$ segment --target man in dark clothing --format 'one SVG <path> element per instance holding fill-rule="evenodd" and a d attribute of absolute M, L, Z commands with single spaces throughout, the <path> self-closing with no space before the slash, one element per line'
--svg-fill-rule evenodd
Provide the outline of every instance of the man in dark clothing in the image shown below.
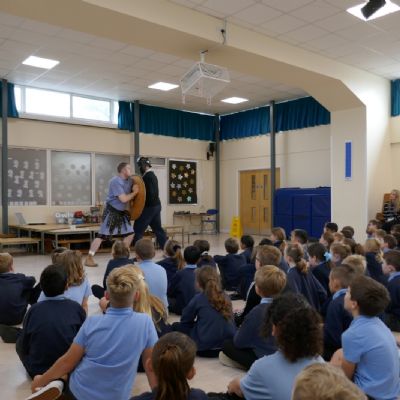
<path fill-rule="evenodd" d="M 144 210 L 139 218 L 134 222 L 134 230 L 135 234 L 134 241 L 135 243 L 142 238 L 147 227 L 150 226 L 157 239 L 159 246 L 163 249 L 167 239 L 166 234 L 161 225 L 161 202 L 159 196 L 158 180 L 157 177 L 150 167 L 152 167 L 149 159 L 145 157 L 140 157 L 137 161 L 140 171 L 142 175 L 146 190 L 146 198 Z"/>

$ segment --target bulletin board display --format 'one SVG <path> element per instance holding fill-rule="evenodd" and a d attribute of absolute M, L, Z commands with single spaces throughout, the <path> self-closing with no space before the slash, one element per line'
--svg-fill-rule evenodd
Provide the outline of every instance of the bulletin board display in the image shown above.
<path fill-rule="evenodd" d="M 170 159 L 168 171 L 169 171 L 169 204 L 197 204 L 197 163 L 193 161 L 175 160 Z"/>
<path fill-rule="evenodd" d="M 130 163 L 129 156 L 123 155 L 97 154 L 95 156 L 95 188 L 96 202 L 104 203 L 108 194 L 109 188 L 108 188 L 110 179 L 117 174 L 117 167 L 119 163 L 124 162 Z"/>
<path fill-rule="evenodd" d="M 10 206 L 19 206 L 46 205 L 47 201 L 47 161 L 46 150 L 8 148 L 8 172 L 8 200 Z"/>
<path fill-rule="evenodd" d="M 64 152 L 60 151 L 51 151 L 51 171 L 52 169 L 51 183 L 52 205 L 68 206 L 77 205 L 92 205 L 91 172 L 91 154 L 87 153 Z"/>

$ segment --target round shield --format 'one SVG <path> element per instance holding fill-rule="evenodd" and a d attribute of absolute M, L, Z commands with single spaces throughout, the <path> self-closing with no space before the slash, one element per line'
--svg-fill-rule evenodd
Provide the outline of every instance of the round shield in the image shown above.
<path fill-rule="evenodd" d="M 146 195 L 146 190 L 144 182 L 142 178 L 138 175 L 133 175 L 132 177 L 133 183 L 134 185 L 138 185 L 139 189 L 138 193 L 133 200 L 130 201 L 130 206 L 129 204 L 131 220 L 136 220 L 139 218 L 143 211 L 145 205 Z"/>

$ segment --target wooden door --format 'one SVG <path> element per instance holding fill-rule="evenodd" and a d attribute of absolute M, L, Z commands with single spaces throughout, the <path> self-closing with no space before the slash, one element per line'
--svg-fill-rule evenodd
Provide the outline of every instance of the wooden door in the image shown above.
<path fill-rule="evenodd" d="M 266 234 L 270 232 L 272 222 L 271 209 L 270 186 L 270 170 L 254 170 L 250 171 L 242 171 L 240 174 L 240 215 L 244 233 L 249 234 Z M 280 177 L 279 168 L 276 171 L 276 187 L 280 187 Z"/>

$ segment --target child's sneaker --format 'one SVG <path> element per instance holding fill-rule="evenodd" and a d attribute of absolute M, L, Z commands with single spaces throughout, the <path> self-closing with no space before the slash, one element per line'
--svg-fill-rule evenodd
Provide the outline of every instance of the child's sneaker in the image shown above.
<path fill-rule="evenodd" d="M 56 380 L 49 383 L 49 384 L 42 388 L 37 391 L 26 399 L 27 400 L 33 400 L 31 399 L 40 400 L 55 400 L 59 398 L 62 394 L 62 393 L 64 386 L 64 382 L 61 380 Z"/>

